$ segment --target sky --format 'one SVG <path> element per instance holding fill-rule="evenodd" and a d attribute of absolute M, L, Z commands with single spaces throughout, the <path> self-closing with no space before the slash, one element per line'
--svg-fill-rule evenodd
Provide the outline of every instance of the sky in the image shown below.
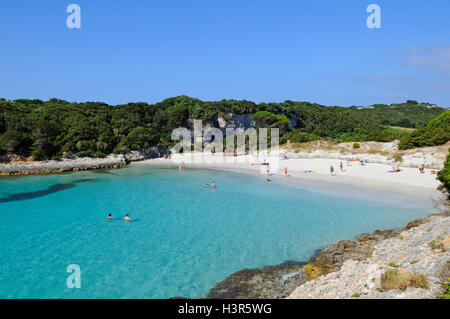
<path fill-rule="evenodd" d="M 433 103 L 450 108 L 450 1 L 362 0 L 156 0 L 53 0 L 1 0 L 0 5 L 0 96 L 7 99 L 32 98 L 47 100 L 54 97 L 76 102 L 95 101 L 117 104 L 140 101 L 154 103 L 173 96 L 186 95 L 204 100 L 243 99 L 259 102 L 303 101 L 342 106 L 398 103 L 409 99 Z M 373 3 L 381 7 L 381 28 L 369 29 L 366 24 L 368 5 Z M 66 7 L 73 3 L 81 7 L 81 28 L 68 28 Z"/>

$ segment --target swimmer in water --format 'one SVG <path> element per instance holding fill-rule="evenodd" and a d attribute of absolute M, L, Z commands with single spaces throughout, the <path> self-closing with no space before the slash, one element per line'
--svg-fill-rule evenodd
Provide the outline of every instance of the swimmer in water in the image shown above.
<path fill-rule="evenodd" d="M 209 184 L 206 184 L 206 188 L 209 188 Z"/>
<path fill-rule="evenodd" d="M 126 216 L 124 218 L 125 221 L 130 221 L 131 220 L 128 213 L 127 215 L 126 213 Z"/>
<path fill-rule="evenodd" d="M 108 214 L 108 218 L 107 216 L 108 220 L 111 220 L 112 219 L 112 215 L 110 214 Z"/>
<path fill-rule="evenodd" d="M 215 188 L 216 186 L 215 182 L 213 181 L 211 184 L 212 188 Z"/>

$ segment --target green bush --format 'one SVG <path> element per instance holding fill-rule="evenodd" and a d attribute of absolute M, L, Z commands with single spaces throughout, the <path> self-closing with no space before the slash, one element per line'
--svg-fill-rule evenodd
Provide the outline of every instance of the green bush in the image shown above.
<path fill-rule="evenodd" d="M 100 158 L 104 158 L 106 156 L 103 152 L 99 151 L 97 151 L 93 154 L 97 157 Z"/>
<path fill-rule="evenodd" d="M 440 297 L 440 299 L 450 299 L 450 277 L 448 277 L 447 280 L 447 282 L 442 285 L 443 290 L 444 290 Z"/>
<path fill-rule="evenodd" d="M 303 143 L 321 139 L 317 136 L 316 135 L 303 132 L 299 129 L 295 129 L 283 135 L 280 139 L 280 144 L 285 144 L 289 139 L 291 143 Z"/>
<path fill-rule="evenodd" d="M 277 115 L 267 111 L 259 111 L 252 115 L 252 120 L 256 122 L 255 123 L 257 127 L 268 128 L 279 128 L 280 130 L 280 134 L 286 133 L 289 128 L 289 123 L 290 125 L 288 118 L 284 115 Z"/>
<path fill-rule="evenodd" d="M 402 138 L 399 144 L 399 149 L 403 150 L 412 148 L 429 146 L 440 145 L 447 143 L 450 139 L 450 111 L 446 111 L 440 115 L 429 122 L 425 127 L 415 131 L 409 134 Z"/>
<path fill-rule="evenodd" d="M 394 157 L 394 161 L 395 163 L 399 163 L 403 162 L 403 158 L 401 154 L 396 154 Z"/>
<path fill-rule="evenodd" d="M 358 143 L 354 143 L 353 146 L 354 149 L 356 149 L 360 148 L 360 144 Z"/>
<path fill-rule="evenodd" d="M 83 151 L 76 153 L 76 156 L 79 157 L 94 157 L 95 155 L 93 151 L 91 150 L 86 150 L 84 151 Z"/>
<path fill-rule="evenodd" d="M 444 168 L 440 171 L 438 172 L 437 177 L 442 184 L 444 186 L 448 193 L 450 193 L 450 150 L 449 148 L 449 153 L 444 164 Z"/>

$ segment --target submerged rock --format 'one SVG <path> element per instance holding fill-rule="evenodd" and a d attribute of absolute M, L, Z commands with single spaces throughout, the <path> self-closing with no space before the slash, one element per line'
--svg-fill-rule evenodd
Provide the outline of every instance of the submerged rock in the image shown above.
<path fill-rule="evenodd" d="M 211 299 L 271 299 L 284 298 L 290 295 L 296 287 L 306 281 L 306 276 L 303 270 L 306 263 L 298 262 L 288 261 L 276 266 L 266 266 L 261 268 L 251 269 L 245 269 L 237 272 L 231 275 L 211 289 L 206 298 Z"/>

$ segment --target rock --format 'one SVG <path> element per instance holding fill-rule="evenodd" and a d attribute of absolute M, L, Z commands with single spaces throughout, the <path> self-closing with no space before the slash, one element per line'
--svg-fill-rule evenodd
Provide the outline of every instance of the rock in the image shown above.
<path fill-rule="evenodd" d="M 68 171 L 77 171 L 89 169 L 106 168 L 117 168 L 125 166 L 127 162 L 125 155 L 110 155 L 104 158 L 74 158 L 58 160 L 50 160 L 26 163 L 17 161 L 6 164 L 0 164 L 0 175 L 6 176 L 11 175 L 32 175 L 58 173 Z"/>
<path fill-rule="evenodd" d="M 316 278 L 308 281 L 296 288 L 289 298 L 350 298 L 358 293 L 359 299 L 368 298 L 437 298 L 442 292 L 442 284 L 450 275 L 450 241 L 445 240 L 450 232 L 450 217 L 447 213 L 439 215 L 431 215 L 426 218 L 411 222 L 403 229 L 397 229 L 386 231 L 376 231 L 370 235 L 365 234 L 359 237 L 353 244 L 349 241 L 342 241 L 325 248 L 315 261 L 305 266 L 304 273 L 310 272 L 309 277 L 319 274 Z M 389 270 L 402 274 L 415 274 L 425 276 L 427 289 L 411 287 L 404 289 L 381 290 L 381 275 Z M 430 241 L 443 239 L 444 248 L 435 253 L 429 245 Z M 370 252 L 366 257 L 363 256 Z"/>
<path fill-rule="evenodd" d="M 305 263 L 299 262 L 288 261 L 276 266 L 266 266 L 261 268 L 251 269 L 245 269 L 237 272 L 231 275 L 211 289 L 205 298 L 212 299 L 246 299 L 250 298 L 257 299 L 267 299 L 284 298 L 290 295 L 296 287 L 306 281 L 306 276 L 303 270 Z"/>

